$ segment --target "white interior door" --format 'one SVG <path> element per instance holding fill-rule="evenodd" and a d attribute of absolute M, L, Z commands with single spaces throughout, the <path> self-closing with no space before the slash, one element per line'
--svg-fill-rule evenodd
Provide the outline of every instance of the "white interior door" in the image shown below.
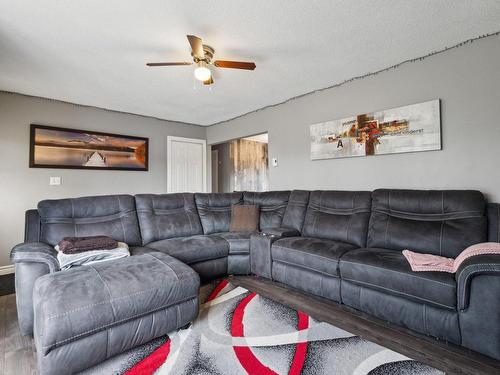
<path fill-rule="evenodd" d="M 167 141 L 167 189 L 169 193 L 182 192 L 206 192 L 207 181 L 206 164 L 206 140 L 168 136 Z"/>

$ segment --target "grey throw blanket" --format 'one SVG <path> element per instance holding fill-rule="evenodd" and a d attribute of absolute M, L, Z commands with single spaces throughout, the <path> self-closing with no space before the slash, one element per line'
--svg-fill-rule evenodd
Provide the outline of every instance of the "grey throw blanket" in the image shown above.
<path fill-rule="evenodd" d="M 130 256 L 128 245 L 122 242 L 118 242 L 118 246 L 114 249 L 96 250 L 87 251 L 73 254 L 66 254 L 59 250 L 59 246 L 54 247 L 58 252 L 57 257 L 60 265 L 60 269 L 63 270 L 78 266 L 88 265 L 100 262 L 112 260 Z"/>

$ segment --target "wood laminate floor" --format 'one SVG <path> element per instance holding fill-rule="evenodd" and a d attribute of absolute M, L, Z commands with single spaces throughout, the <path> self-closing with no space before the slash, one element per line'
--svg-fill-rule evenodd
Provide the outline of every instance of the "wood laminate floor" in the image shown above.
<path fill-rule="evenodd" d="M 24 375 L 37 374 L 35 350 L 33 339 L 29 336 L 21 336 L 18 325 L 15 294 L 0 296 L 0 374 L 5 375 Z"/>
<path fill-rule="evenodd" d="M 12 274 L 2 275 L 0 275 L 0 296 L 11 294 L 15 293 L 15 280 L 13 272 Z"/>

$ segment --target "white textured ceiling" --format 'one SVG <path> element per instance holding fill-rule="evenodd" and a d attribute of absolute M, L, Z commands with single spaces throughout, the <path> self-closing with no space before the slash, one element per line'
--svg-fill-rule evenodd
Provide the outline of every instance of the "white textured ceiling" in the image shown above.
<path fill-rule="evenodd" d="M 10 91 L 202 125 L 208 125 L 221 121 L 374 71 L 457 44 L 468 39 L 500 30 L 500 0 L 327 0 L 323 1 L 259 0 L 168 1 L 164 0 L 123 1 L 113 0 L 0 0 L 0 90 Z M 253 60 L 257 65 L 255 72 L 220 69 L 214 75 L 216 83 L 210 92 L 205 88 L 193 89 L 193 66 L 146 68 L 147 61 L 190 61 L 190 50 L 185 35 L 190 33 L 202 37 L 205 43 L 214 46 L 218 59 Z"/>

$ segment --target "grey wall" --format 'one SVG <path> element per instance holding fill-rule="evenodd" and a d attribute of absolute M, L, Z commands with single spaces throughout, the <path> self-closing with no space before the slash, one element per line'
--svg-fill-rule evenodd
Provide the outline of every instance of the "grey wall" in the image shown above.
<path fill-rule="evenodd" d="M 162 193 L 167 191 L 166 154 L 167 135 L 205 139 L 207 128 L 191 125 L 181 124 L 139 116 L 126 114 L 14 94 L 0 93 L 0 260 L 0 267 L 9 264 L 8 256 L 12 246 L 23 240 L 24 224 L 24 210 L 35 207 L 37 203 L 41 199 L 122 193 Z M 29 158 L 29 123 L 33 123 L 148 137 L 150 138 L 149 172 L 130 171 L 66 170 L 28 168 Z M 62 176 L 62 186 L 49 186 L 49 176 Z"/>
<path fill-rule="evenodd" d="M 500 201 L 500 36 L 493 36 L 434 56 L 418 62 L 406 64 L 399 68 L 334 88 L 299 98 L 278 106 L 259 111 L 231 121 L 209 127 L 207 131 L 208 144 L 269 131 L 269 158 L 278 157 L 279 167 L 270 167 L 270 189 L 371 189 L 383 187 L 394 188 L 417 188 L 480 189 L 492 200 Z M 309 124 L 342 118 L 352 115 L 426 101 L 441 98 L 443 151 L 315 161 L 310 161 Z"/>
<path fill-rule="evenodd" d="M 230 142 L 220 143 L 222 144 L 215 145 L 211 148 L 218 150 L 218 159 L 219 163 L 218 168 L 218 192 L 232 192 L 234 189 L 234 181 L 233 166 L 232 161 L 230 157 Z"/>

